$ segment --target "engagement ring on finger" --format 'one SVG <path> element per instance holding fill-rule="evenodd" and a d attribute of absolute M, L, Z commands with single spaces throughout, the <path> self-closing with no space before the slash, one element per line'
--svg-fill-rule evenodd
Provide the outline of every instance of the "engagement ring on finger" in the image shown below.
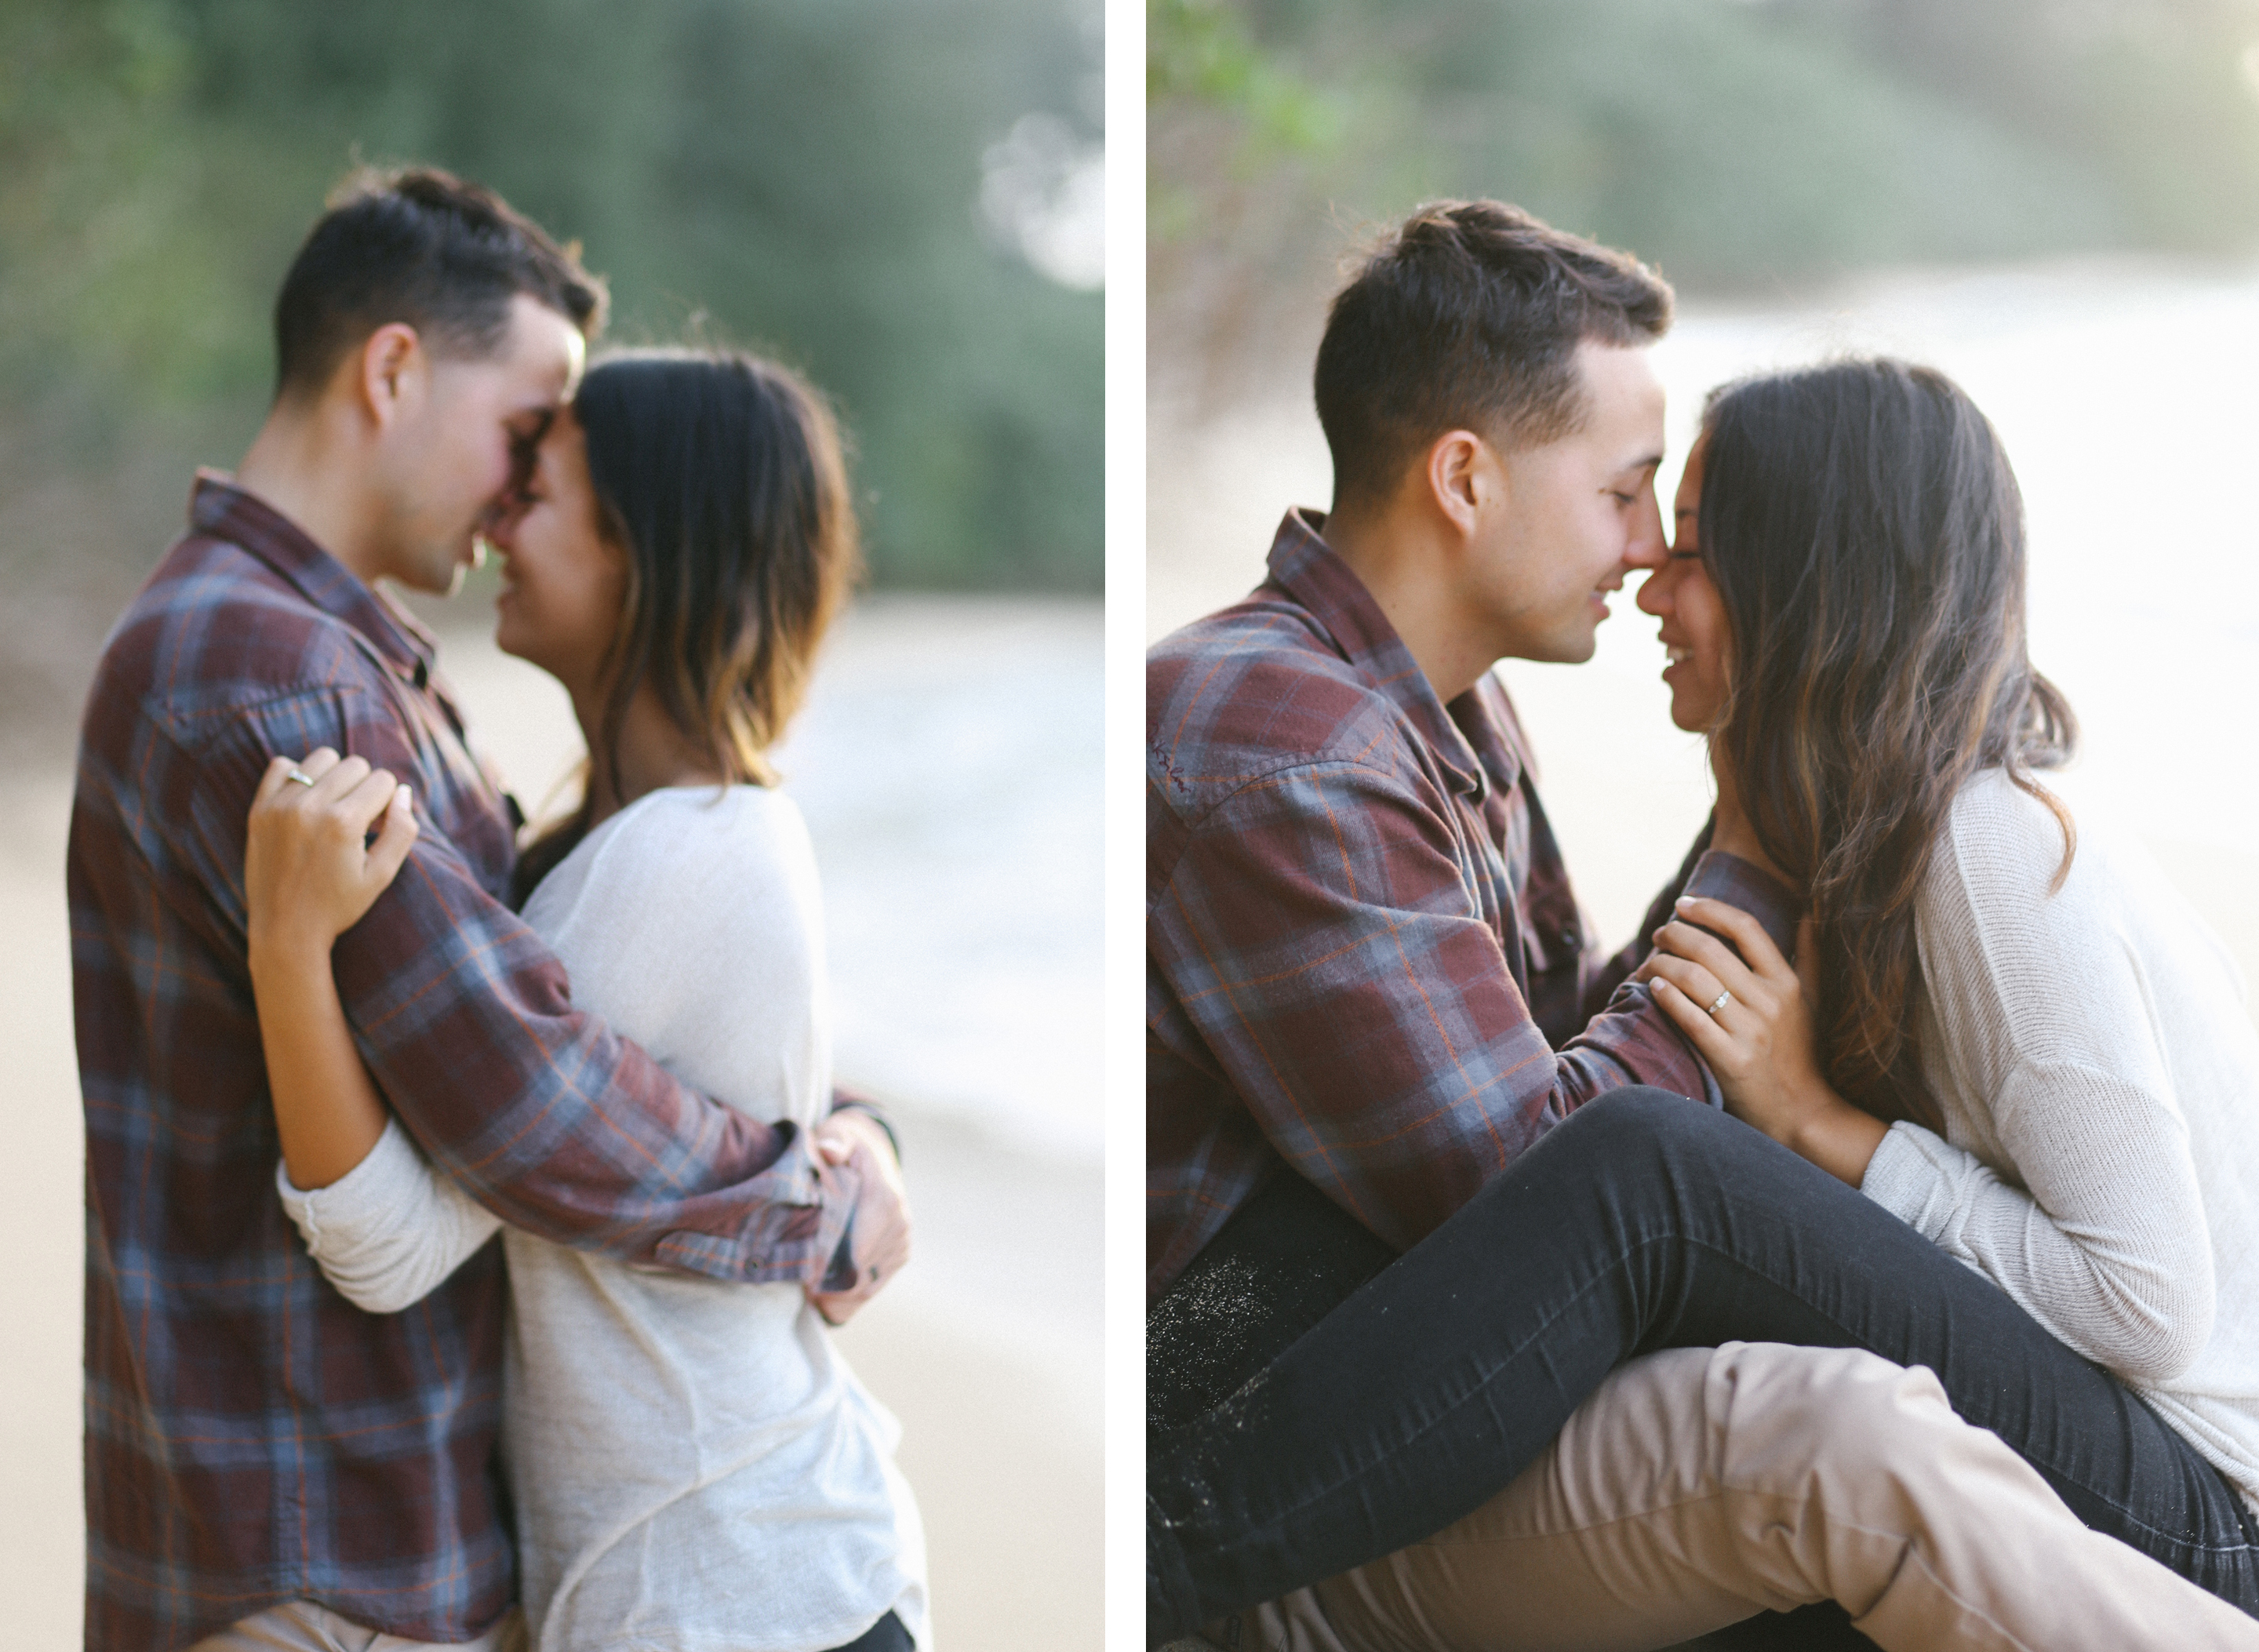
<path fill-rule="evenodd" d="M 287 780 L 296 782 L 310 788 L 316 785 L 315 780 L 302 770 L 295 767 L 285 777 Z"/>
<path fill-rule="evenodd" d="M 1718 997 L 1707 1008 L 1706 1013 L 1714 1019 L 1721 1009 L 1731 1000 L 1732 996 L 1729 991 L 1721 991 Z"/>

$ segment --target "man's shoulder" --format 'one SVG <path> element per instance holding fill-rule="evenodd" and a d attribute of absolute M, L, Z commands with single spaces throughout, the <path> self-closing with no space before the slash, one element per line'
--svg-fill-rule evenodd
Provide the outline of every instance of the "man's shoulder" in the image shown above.
<path fill-rule="evenodd" d="M 1302 765 L 1350 763 L 1387 772 L 1396 768 L 1414 730 L 1401 707 L 1380 684 L 1343 654 L 1314 616 L 1291 600 L 1266 587 L 1236 605 L 1190 623 L 1157 643 L 1147 654 L 1148 779 L 1167 794 L 1172 807 L 1192 813 L 1268 774 Z"/>
<path fill-rule="evenodd" d="M 89 746 L 110 745 L 141 724 L 153 722 L 175 733 L 222 725 L 230 716 L 263 702 L 297 694 L 363 688 L 374 680 L 376 667 L 355 644 L 352 627 L 314 605 L 265 563 L 239 545 L 203 534 L 190 534 L 173 545 L 122 615 L 105 643 L 89 694 L 84 732 Z"/>

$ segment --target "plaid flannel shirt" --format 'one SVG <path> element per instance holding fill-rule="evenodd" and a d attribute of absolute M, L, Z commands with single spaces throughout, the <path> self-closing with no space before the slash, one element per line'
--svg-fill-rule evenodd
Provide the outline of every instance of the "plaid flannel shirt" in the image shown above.
<path fill-rule="evenodd" d="M 1491 673 L 1445 708 L 1361 581 L 1323 543 L 1315 513 L 1289 512 L 1270 552 L 1270 578 L 1245 601 L 1165 637 L 1148 655 L 1148 1291 L 1158 1298 L 1266 1175 L 1283 1161 L 1400 1250 L 1422 1237 L 1581 1103 L 1635 1082 L 1717 1103 L 1714 1079 L 1631 972 L 1680 892 L 1707 894 L 1750 910 L 1787 949 L 1796 908 L 1776 880 L 1700 840 L 1629 946 L 1608 958 L 1592 945 L 1531 777 L 1522 735 L 1502 684 Z"/>
<path fill-rule="evenodd" d="M 499 1246 L 488 1246 L 419 1304 L 388 1317 L 360 1313 L 329 1286 L 282 1212 L 272 1180 L 279 1154 L 247 969 L 242 866 L 248 804 L 267 760 L 327 745 L 389 769 L 414 786 L 422 833 L 397 880 L 336 947 L 334 970 L 361 1053 L 395 1111 L 432 1160 L 509 1223 L 560 1243 L 719 1279 L 816 1281 L 840 1239 L 854 1183 L 813 1164 L 808 1142 L 681 1088 L 642 1052 L 573 1007 L 564 970 L 502 901 L 514 851 L 505 800 L 471 756 L 426 633 L 261 502 L 207 474 L 196 486 L 189 535 L 172 548 L 111 634 L 84 723 L 68 860 L 77 1042 L 88 1132 L 85 1330 L 86 1645 L 110 1652 L 165 1652 L 281 1600 L 310 1599 L 362 1624 L 417 1641 L 461 1641 L 487 1629 L 512 1599 L 514 1566 L 495 1463 L 505 1285 Z"/>

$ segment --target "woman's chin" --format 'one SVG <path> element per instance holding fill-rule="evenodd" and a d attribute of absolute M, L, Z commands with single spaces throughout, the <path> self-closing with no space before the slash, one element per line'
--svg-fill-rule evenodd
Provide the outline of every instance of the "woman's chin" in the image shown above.
<path fill-rule="evenodd" d="M 1687 733 L 1706 735 L 1713 731 L 1716 723 L 1717 708 L 1713 705 L 1695 703 L 1693 696 L 1674 690 L 1670 709 L 1671 719 L 1675 727 Z"/>
<path fill-rule="evenodd" d="M 494 640 L 497 650 L 505 654 L 533 663 L 529 648 L 529 640 L 524 635 L 523 628 L 514 623 L 510 614 L 505 607 L 497 615 Z"/>

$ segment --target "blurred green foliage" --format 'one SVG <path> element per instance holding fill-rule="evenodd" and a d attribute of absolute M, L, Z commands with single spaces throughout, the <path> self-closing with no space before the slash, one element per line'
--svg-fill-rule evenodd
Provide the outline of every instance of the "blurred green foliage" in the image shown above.
<path fill-rule="evenodd" d="M 1342 242 L 1344 224 L 1390 221 L 1424 198 L 1482 195 L 1514 201 L 1554 223 L 1635 250 L 1683 285 L 1714 291 L 1796 282 L 1878 264 L 2137 247 L 2234 252 L 2259 243 L 2259 11 L 2249 0 L 1148 0 L 1150 279 L 1157 345 L 1174 330 L 1192 359 L 1213 356 L 1279 280 Z"/>
<path fill-rule="evenodd" d="M 328 190 L 356 160 L 436 163 L 489 184 L 566 239 L 613 285 L 615 340 L 666 340 L 692 328 L 781 355 L 833 393 L 856 441 L 874 575 L 884 583 L 1097 590 L 1102 565 L 1102 298 L 1043 277 L 980 213 L 984 153 L 1032 114 L 1093 147 L 1101 141 L 1097 0 L 410 0 L 308 5 L 301 0 L 9 0 L 0 10 L 0 388 L 16 413 L 96 452 L 158 427 L 198 431 L 199 457 L 226 463 L 256 425 L 272 374 L 268 310 L 285 267 Z"/>

